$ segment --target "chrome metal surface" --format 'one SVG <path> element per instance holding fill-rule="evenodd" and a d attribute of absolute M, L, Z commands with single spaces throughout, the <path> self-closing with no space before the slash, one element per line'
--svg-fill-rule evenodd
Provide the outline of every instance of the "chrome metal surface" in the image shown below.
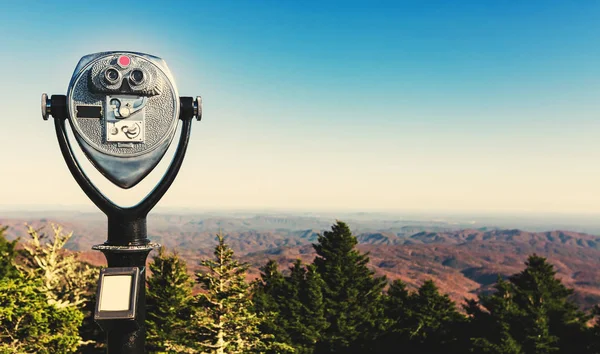
<path fill-rule="evenodd" d="M 113 85 L 119 82 L 121 82 L 122 78 L 122 76 L 119 70 L 115 68 L 111 67 L 108 67 L 104 72 L 104 78 L 109 84 Z"/>
<path fill-rule="evenodd" d="M 43 120 L 48 120 L 49 117 L 51 113 L 51 102 L 47 94 L 43 92 L 41 99 L 41 111 Z"/>
<path fill-rule="evenodd" d="M 67 104 L 69 115 L 69 122 L 79 144 L 90 162 L 106 177 L 121 188 L 129 188 L 140 182 L 159 162 L 167 150 L 175 134 L 180 111 L 178 94 L 173 77 L 163 59 L 142 53 L 117 51 L 97 53 L 86 56 L 81 59 L 72 76 L 67 94 Z M 100 108 L 102 113 L 99 117 L 81 117 L 76 113 L 79 106 L 91 106 Z M 124 66 L 119 64 L 118 59 L 125 54 L 130 60 L 129 64 Z M 134 71 L 142 72 L 141 76 L 137 73 L 137 80 L 131 78 Z M 107 70 L 117 70 L 118 74 L 107 74 Z"/>
<path fill-rule="evenodd" d="M 105 122 L 106 142 L 144 142 L 145 130 L 145 108 L 147 101 L 147 97 L 142 97 L 115 95 L 107 95 L 106 98 Z"/>
<path fill-rule="evenodd" d="M 136 252 L 153 250 L 161 247 L 161 244 L 153 242 L 144 245 L 132 246 L 117 246 L 113 245 L 99 244 L 92 246 L 92 250 L 108 250 L 114 252 Z"/>
<path fill-rule="evenodd" d="M 144 72 L 144 70 L 138 68 L 133 70 L 129 73 L 128 78 L 130 85 L 134 86 L 138 86 L 144 83 L 148 74 Z"/>
<path fill-rule="evenodd" d="M 197 96 L 195 101 L 194 102 L 194 115 L 198 121 L 200 121 L 202 117 L 202 100 L 201 96 Z"/>
<path fill-rule="evenodd" d="M 163 141 L 160 146 L 143 155 L 131 157 L 117 157 L 104 154 L 95 149 L 91 146 L 83 139 L 75 133 L 75 137 L 82 150 L 94 167 L 98 169 L 100 173 L 117 186 L 126 189 L 131 188 L 137 184 L 152 171 L 169 148 L 170 140 Z M 121 145 L 121 148 L 127 148 L 126 145 Z"/>

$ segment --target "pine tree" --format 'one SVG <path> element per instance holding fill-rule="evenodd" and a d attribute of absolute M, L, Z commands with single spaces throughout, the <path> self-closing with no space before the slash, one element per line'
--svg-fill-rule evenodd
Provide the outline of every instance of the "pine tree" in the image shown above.
<path fill-rule="evenodd" d="M 281 344 L 285 344 L 294 350 L 289 353 L 306 354 L 313 353 L 322 331 L 327 325 L 324 315 L 324 307 L 322 291 L 324 284 L 313 265 L 304 266 L 300 260 L 296 260 L 290 268 L 289 276 L 285 276 L 278 270 L 276 261 L 270 260 L 261 270 L 261 277 L 253 283 L 254 295 L 254 301 L 257 312 L 262 314 L 266 320 L 261 325 L 261 332 L 273 335 L 274 341 Z M 271 353 L 284 353 L 282 346 Z"/>
<path fill-rule="evenodd" d="M 263 339 L 258 329 L 261 319 L 253 312 L 253 306 L 245 279 L 248 265 L 234 259 L 234 253 L 225 242 L 223 236 L 220 232 L 217 236 L 218 244 L 215 249 L 213 259 L 202 260 L 200 264 L 206 270 L 196 273 L 197 281 L 205 291 L 198 296 L 196 310 L 193 316 L 199 350 L 209 353 L 224 354 L 248 353 L 257 352 L 264 349 Z"/>
<path fill-rule="evenodd" d="M 5 232 L 7 229 L 7 227 L 0 227 L 0 279 L 5 278 L 12 278 L 18 275 L 18 271 L 14 264 L 14 262 L 16 255 L 15 247 L 17 242 L 17 240 L 10 242 L 5 238 Z"/>
<path fill-rule="evenodd" d="M 513 301 L 513 284 L 504 280 L 499 276 L 495 286 L 496 292 L 491 295 L 480 295 L 478 301 L 474 300 L 470 300 L 463 306 L 471 319 L 469 326 L 470 339 L 472 344 L 471 352 L 479 354 L 524 354 L 523 348 L 510 332 L 515 320 L 523 316 L 522 312 Z"/>
<path fill-rule="evenodd" d="M 480 296 L 479 304 L 485 311 L 477 310 L 477 305 L 470 303 L 466 309 L 472 316 L 472 328 L 481 327 L 486 323 L 491 325 L 488 333 L 479 333 L 472 338 L 475 352 L 501 352 L 497 351 L 482 351 L 487 348 L 498 348 L 509 347 L 505 353 L 519 353 L 516 348 L 527 354 L 568 353 L 587 353 L 591 344 L 586 323 L 591 317 L 580 311 L 569 298 L 574 290 L 566 288 L 556 276 L 556 272 L 546 259 L 534 254 L 528 258 L 525 270 L 510 277 L 508 282 L 500 279 L 496 285 L 497 292 L 488 296 Z"/>
<path fill-rule="evenodd" d="M 60 308 L 70 308 L 78 312 L 82 312 L 84 317 L 83 323 L 78 324 L 80 335 L 79 350 L 83 353 L 96 353 L 103 348 L 102 340 L 104 336 L 97 325 L 93 320 L 93 311 L 95 300 L 99 268 L 80 261 L 76 252 L 68 251 L 64 248 L 72 236 L 72 233 L 64 234 L 61 225 L 50 224 L 52 231 L 49 235 L 41 231 L 45 228 L 35 229 L 31 226 L 27 225 L 28 238 L 15 261 L 18 269 L 31 278 L 41 280 L 41 290 L 46 296 L 50 305 L 54 305 Z"/>
<path fill-rule="evenodd" d="M 60 307 L 72 306 L 81 309 L 95 288 L 98 281 L 99 269 L 79 260 L 76 252 L 68 252 L 63 248 L 73 235 L 72 233 L 64 234 L 61 225 L 51 224 L 52 234 L 48 235 L 27 224 L 29 239 L 23 244 L 24 250 L 18 260 L 18 268 L 27 274 L 42 280 L 43 287 L 50 303 L 55 304 Z"/>
<path fill-rule="evenodd" d="M 314 352 L 316 343 L 320 340 L 320 333 L 327 325 L 325 318 L 322 291 L 324 284 L 314 266 L 310 266 L 306 269 L 299 258 L 290 268 L 290 275 L 285 278 L 286 282 L 285 294 L 280 300 L 282 304 L 280 312 L 280 317 L 287 319 L 286 332 L 291 336 L 291 343 L 298 354 L 310 354 Z"/>
<path fill-rule="evenodd" d="M 563 353 L 584 352 L 586 323 L 590 318 L 580 311 L 575 303 L 569 300 L 574 290 L 565 287 L 556 275 L 553 265 L 549 264 L 546 259 L 534 254 L 527 259 L 525 270 L 509 278 L 515 289 L 515 301 L 528 315 L 524 320 L 524 324 L 529 324 L 530 328 L 524 346 L 528 350 L 536 350 L 540 353 Z"/>
<path fill-rule="evenodd" d="M 96 301 L 96 295 L 97 285 L 92 288 L 91 289 L 90 293 L 84 296 L 85 301 L 82 310 L 84 317 L 82 324 L 79 331 L 82 341 L 81 345 L 78 350 L 78 354 L 102 354 L 106 353 L 105 341 L 106 339 L 106 334 L 95 321 L 94 316 Z"/>
<path fill-rule="evenodd" d="M 271 337 L 273 342 L 284 343 L 291 346 L 292 340 L 286 330 L 287 326 L 287 319 L 281 315 L 281 307 L 285 306 L 285 291 L 285 279 L 282 273 L 278 269 L 277 261 L 269 260 L 264 266 L 260 268 L 260 277 L 252 283 L 252 298 L 254 306 L 254 310 L 262 320 L 259 325 L 260 332 Z M 275 354 L 274 350 L 267 353 Z"/>
<path fill-rule="evenodd" d="M 322 334 L 327 328 L 328 324 L 325 315 L 325 305 L 323 295 L 323 291 L 325 284 L 316 269 L 315 265 L 307 265 L 304 279 L 301 287 L 300 300 L 303 304 L 302 319 L 306 329 L 303 337 L 300 343 L 302 347 L 298 351 L 298 353 L 310 354 L 314 352 L 317 344 L 321 340 Z"/>
<path fill-rule="evenodd" d="M 58 227 L 54 227 L 54 236 L 46 245 L 39 241 L 43 238 L 37 231 L 29 226 L 28 233 L 31 238 L 18 258 L 15 249 L 16 241 L 7 242 L 3 235 L 5 228 L 0 229 L 0 353 L 74 353 L 85 343 L 80 336 L 80 329 L 84 316 L 81 310 L 85 304 L 85 298 L 91 284 L 89 268 L 76 260 L 74 255 L 66 255 L 62 248 L 71 235 L 63 236 Z M 67 290 L 73 293 L 67 294 Z"/>
<path fill-rule="evenodd" d="M 385 305 L 385 311 L 386 317 L 391 319 L 393 324 L 390 328 L 391 331 L 400 332 L 405 328 L 403 324 L 410 315 L 410 295 L 406 285 L 407 284 L 400 280 L 396 280 L 391 283 L 384 299 Z"/>
<path fill-rule="evenodd" d="M 390 353 L 397 353 L 399 348 L 405 348 L 410 344 L 409 337 L 409 319 L 411 315 L 410 301 L 410 294 L 405 283 L 400 280 L 395 280 L 390 285 L 384 297 L 384 308 L 385 318 L 389 320 L 389 326 L 377 345 L 377 353 L 385 354 Z"/>
<path fill-rule="evenodd" d="M 593 327 L 589 330 L 588 334 L 588 338 L 589 345 L 588 349 L 590 353 L 600 353 L 600 305 L 595 305 L 591 311 L 591 315 L 594 319 L 594 323 Z"/>
<path fill-rule="evenodd" d="M 146 322 L 147 328 L 147 347 L 150 352 L 185 352 L 190 350 L 188 328 L 191 317 L 191 306 L 193 282 L 187 271 L 186 263 L 175 253 L 167 253 L 164 247 L 161 247 L 157 256 L 155 256 L 149 266 L 151 274 L 147 281 L 147 318 Z"/>
<path fill-rule="evenodd" d="M 18 275 L 11 278 L 6 277 L 0 279 L 0 353 L 35 353 L 44 354 L 67 353 L 75 353 L 80 344 L 79 327 L 83 319 L 83 313 L 73 306 L 59 306 L 55 303 L 49 303 L 41 279 L 31 279 L 23 275 Z"/>
<path fill-rule="evenodd" d="M 312 244 L 317 254 L 313 264 L 324 282 L 324 289 L 323 293 L 325 309 L 325 315 L 328 325 L 327 329 L 322 333 L 320 341 L 317 345 L 316 353 L 350 353 L 354 352 L 365 353 L 372 352 L 375 341 L 383 331 L 384 321 L 383 315 L 382 292 L 387 282 L 385 277 L 374 277 L 374 272 L 368 269 L 367 264 L 369 260 L 368 256 L 359 252 L 355 248 L 357 241 L 346 224 L 338 220 L 332 227 L 332 231 L 327 231 L 318 237 L 318 244 Z"/>
<path fill-rule="evenodd" d="M 457 330 L 465 320 L 462 315 L 458 312 L 454 303 L 446 294 L 440 294 L 438 288 L 432 280 L 426 280 L 416 293 L 410 295 L 408 299 L 409 305 L 409 311 L 406 322 L 408 326 L 410 341 L 410 347 L 414 349 L 408 353 L 428 353 L 432 354 L 443 353 L 459 353 Z"/>

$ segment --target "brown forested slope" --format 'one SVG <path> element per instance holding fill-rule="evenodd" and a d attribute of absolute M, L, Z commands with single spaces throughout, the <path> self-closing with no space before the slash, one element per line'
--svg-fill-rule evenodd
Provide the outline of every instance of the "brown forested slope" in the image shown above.
<path fill-rule="evenodd" d="M 359 250 L 370 253 L 370 265 L 379 274 L 385 274 L 391 279 L 401 278 L 412 287 L 418 287 L 425 279 L 434 279 L 441 289 L 460 303 L 464 297 L 474 297 L 478 292 L 487 290 L 496 280 L 498 274 L 505 276 L 522 271 L 527 256 L 533 253 L 546 257 L 555 267 L 566 286 L 575 288 L 578 302 L 585 308 L 600 302 L 600 237 L 583 233 L 565 231 L 529 232 L 516 229 L 464 229 L 454 230 L 448 225 L 427 225 L 405 226 L 370 232 L 358 232 Z M 288 221 L 284 218 L 258 219 L 221 219 L 215 218 L 201 219 L 174 215 L 149 222 L 149 235 L 152 239 L 177 250 L 187 260 L 192 272 L 199 259 L 211 254 L 215 246 L 214 230 L 221 228 L 227 235 L 227 240 L 238 256 L 252 264 L 249 277 L 258 276 L 258 268 L 266 263 L 267 259 L 276 259 L 283 269 L 298 257 L 309 263 L 315 257 L 311 244 L 315 242 L 318 233 L 327 228 L 326 222 L 312 220 Z M 74 236 L 69 248 L 83 251 L 82 257 L 93 263 L 99 264 L 104 262 L 103 257 L 99 252 L 90 251 L 91 245 L 105 241 L 105 221 L 101 218 L 72 218 L 65 220 L 55 220 L 62 224 L 65 230 L 74 230 Z M 8 235 L 13 237 L 24 234 L 23 219 L 0 219 L 0 224 L 9 226 Z M 29 221 L 32 225 L 41 226 L 50 221 L 43 219 Z M 310 228 L 298 229 L 306 226 L 314 226 Z"/>

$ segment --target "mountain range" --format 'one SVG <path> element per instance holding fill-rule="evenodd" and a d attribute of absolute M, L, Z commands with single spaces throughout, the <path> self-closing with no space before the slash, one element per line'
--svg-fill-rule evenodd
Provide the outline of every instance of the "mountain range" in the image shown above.
<path fill-rule="evenodd" d="M 471 221 L 410 219 L 406 218 L 374 218 L 367 215 L 347 215 L 345 219 L 357 237 L 359 250 L 369 253 L 371 268 L 379 275 L 384 275 L 391 279 L 402 279 L 414 290 L 427 279 L 433 279 L 443 292 L 459 303 L 482 292 L 490 291 L 498 276 L 505 277 L 523 270 L 526 258 L 533 253 L 546 257 L 554 266 L 564 284 L 575 289 L 574 299 L 585 309 L 600 303 L 600 236 L 581 232 L 559 230 L 549 231 L 527 231 L 490 225 L 476 225 Z M 257 277 L 261 266 L 269 259 L 275 259 L 284 271 L 296 258 L 310 263 L 315 255 L 312 245 L 323 231 L 329 229 L 336 219 L 332 216 L 275 214 L 164 214 L 151 214 L 148 221 L 148 235 L 150 239 L 178 252 L 187 262 L 191 272 L 196 271 L 199 259 L 210 257 L 216 243 L 215 234 L 220 231 L 226 235 L 226 240 L 239 258 L 250 264 L 249 279 Z M 62 225 L 64 230 L 74 234 L 66 248 L 80 252 L 83 259 L 95 264 L 104 264 L 103 255 L 90 249 L 92 245 L 106 241 L 106 218 L 99 213 L 67 212 L 37 213 L 0 216 L 0 225 L 8 226 L 7 234 L 9 239 L 26 236 L 25 222 L 37 228 L 52 222 Z"/>

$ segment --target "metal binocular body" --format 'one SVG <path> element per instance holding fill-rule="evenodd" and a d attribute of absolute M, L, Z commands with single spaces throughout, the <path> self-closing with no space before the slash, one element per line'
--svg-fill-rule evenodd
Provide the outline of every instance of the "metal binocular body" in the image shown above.
<path fill-rule="evenodd" d="M 182 110 L 182 104 L 172 75 L 164 60 L 148 54 L 129 52 L 102 52 L 84 56 L 78 63 L 70 81 L 66 97 L 66 112 L 77 142 L 92 164 L 110 181 L 121 188 L 132 188 L 153 170 L 164 155 L 173 139 Z M 201 101 L 199 97 L 187 108 L 200 119 Z M 48 97 L 43 95 L 42 110 L 45 119 L 51 111 L 48 104 Z"/>

